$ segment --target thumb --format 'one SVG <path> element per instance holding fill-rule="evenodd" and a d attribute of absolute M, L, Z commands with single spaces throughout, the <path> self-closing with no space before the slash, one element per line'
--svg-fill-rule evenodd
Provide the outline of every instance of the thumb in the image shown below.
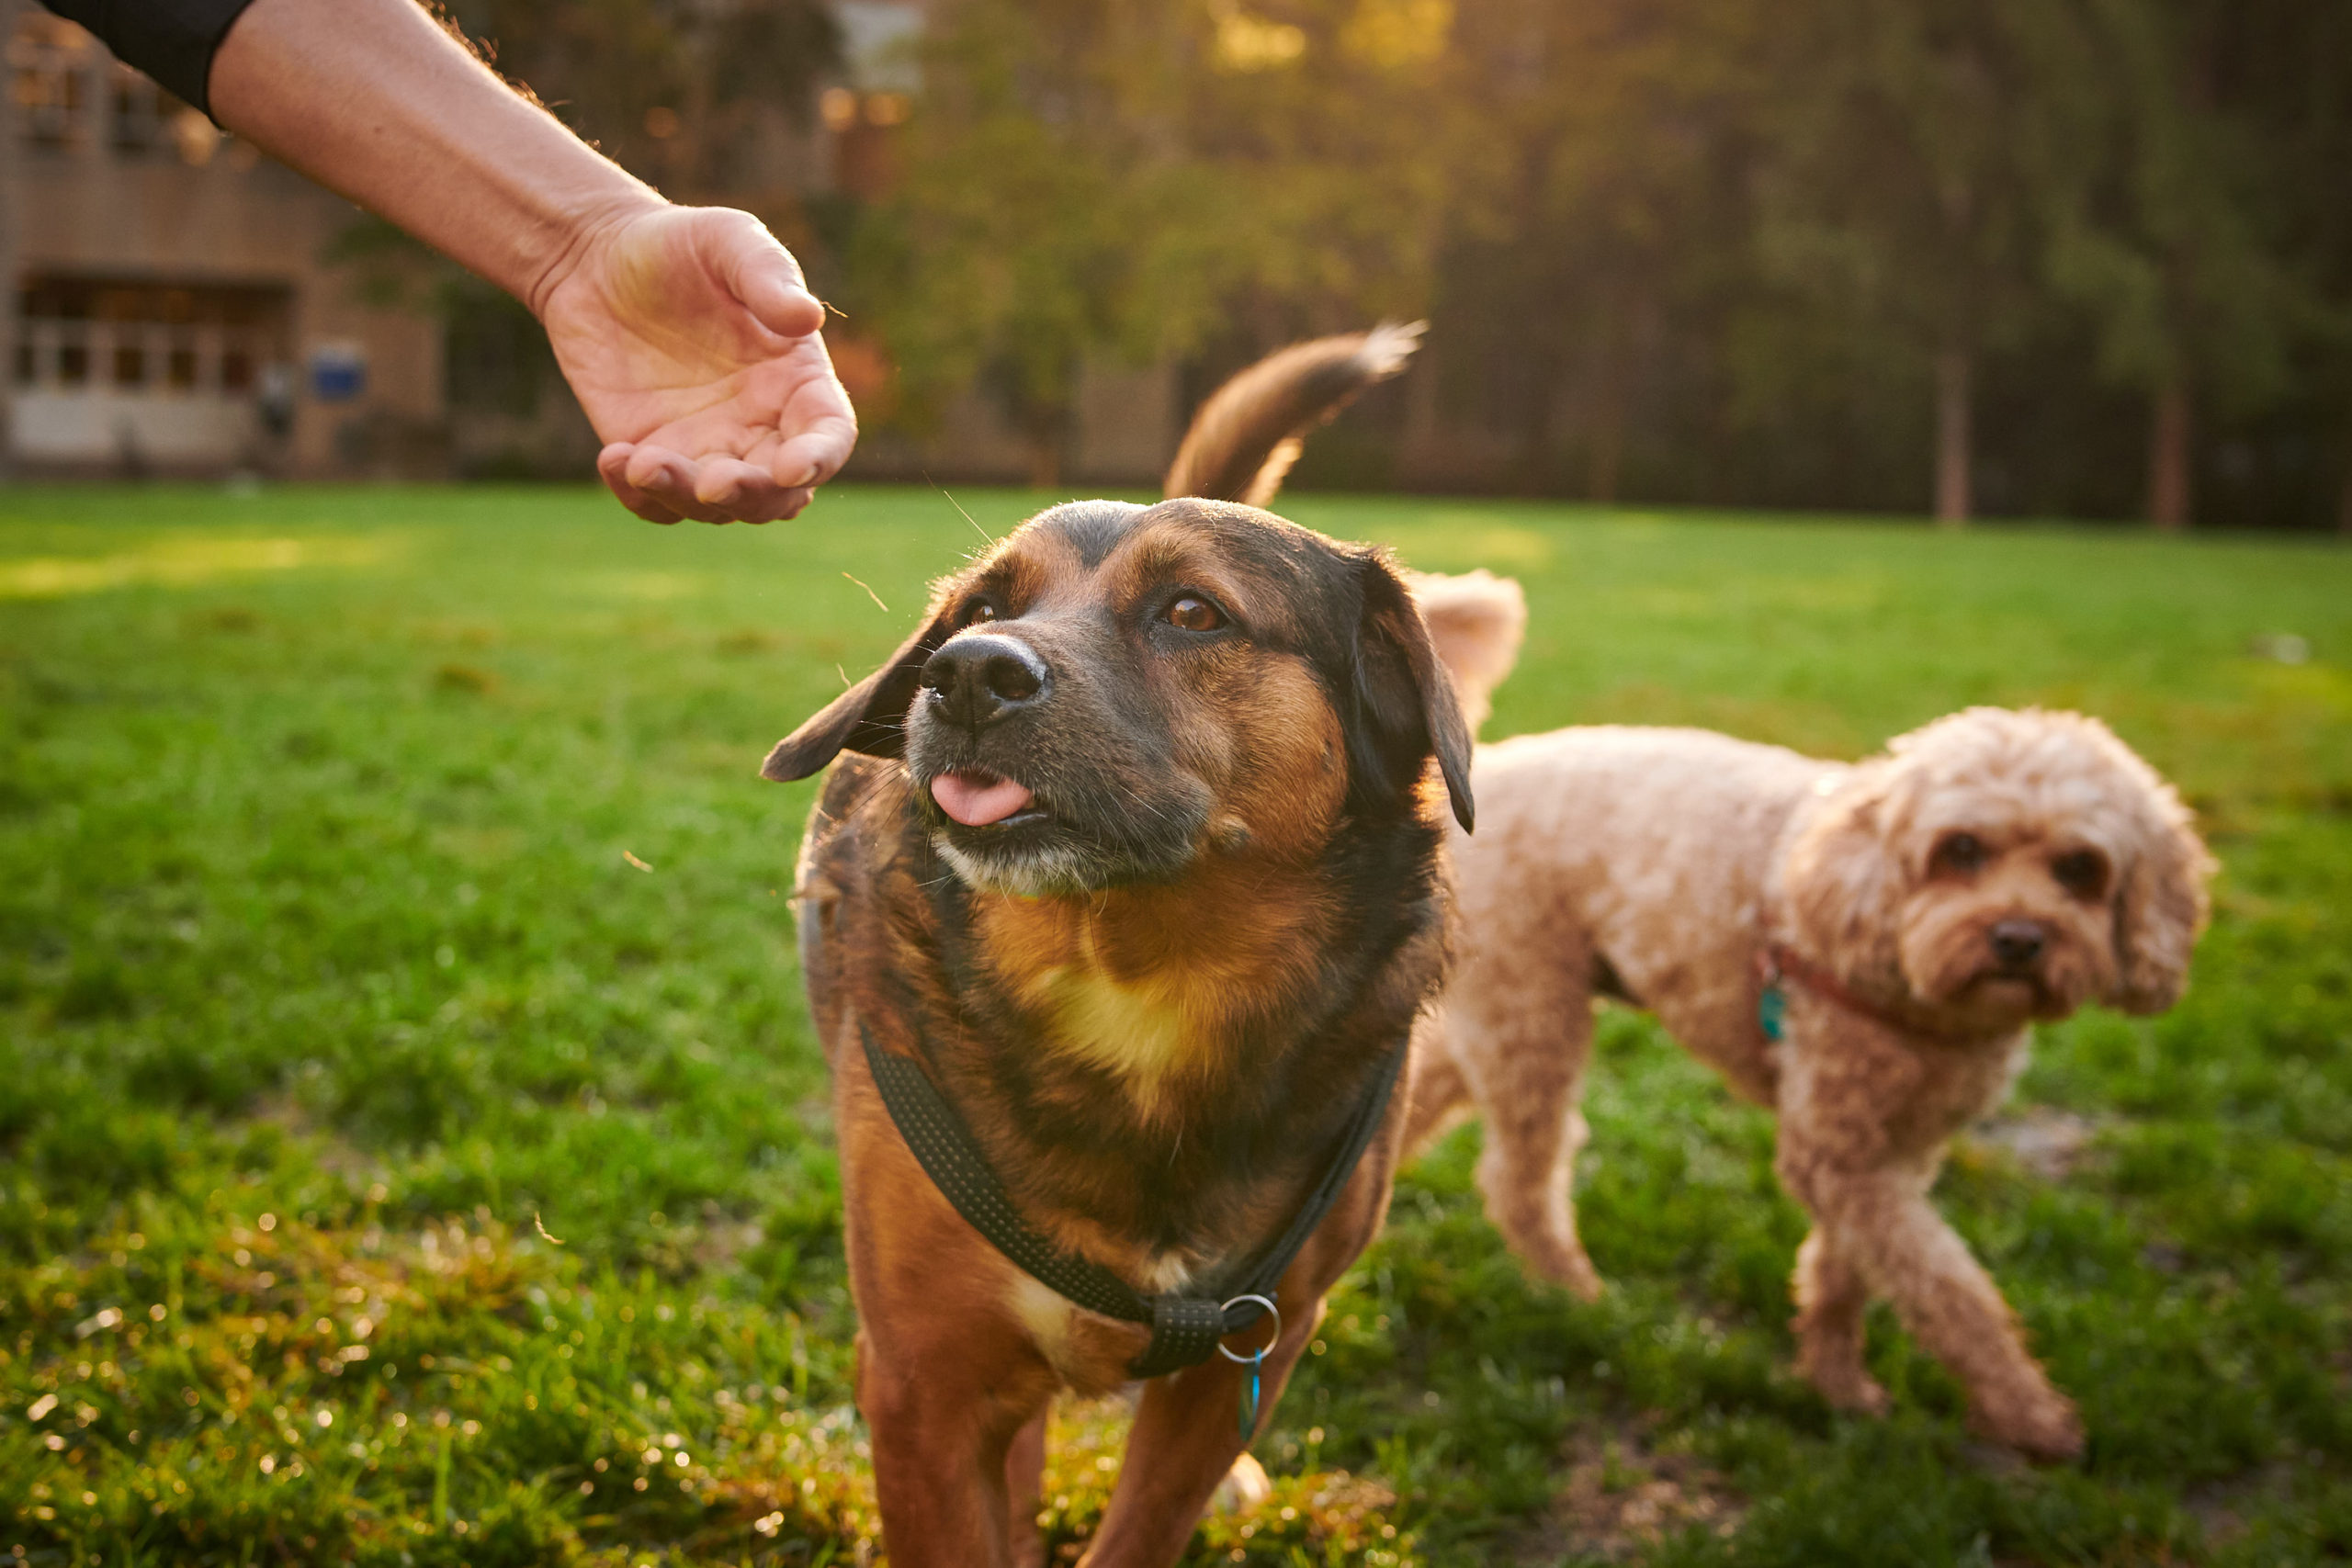
<path fill-rule="evenodd" d="M 818 331 L 825 321 L 825 308 L 806 287 L 800 268 L 788 251 L 749 215 L 731 238 L 734 254 L 727 272 L 731 291 L 766 328 L 785 337 L 803 337 Z"/>

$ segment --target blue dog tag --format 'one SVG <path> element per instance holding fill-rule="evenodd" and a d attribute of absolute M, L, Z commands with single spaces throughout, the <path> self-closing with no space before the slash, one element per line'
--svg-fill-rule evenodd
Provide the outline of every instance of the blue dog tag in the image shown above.
<path fill-rule="evenodd" d="M 1759 995 L 1758 1006 L 1758 1022 L 1767 1041 L 1776 1044 L 1785 1038 L 1786 1001 L 1781 987 L 1777 982 L 1766 986 Z"/>

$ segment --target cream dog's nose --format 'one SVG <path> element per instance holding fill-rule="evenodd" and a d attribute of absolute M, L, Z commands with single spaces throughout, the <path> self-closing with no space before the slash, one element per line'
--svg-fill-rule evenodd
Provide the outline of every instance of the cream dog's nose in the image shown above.
<path fill-rule="evenodd" d="M 2031 919 L 2011 919 L 1996 922 L 1989 931 L 1988 939 L 1996 960 L 2005 970 L 2022 970 L 2030 966 L 2041 954 L 2047 944 L 2048 933 L 2042 923 Z"/>

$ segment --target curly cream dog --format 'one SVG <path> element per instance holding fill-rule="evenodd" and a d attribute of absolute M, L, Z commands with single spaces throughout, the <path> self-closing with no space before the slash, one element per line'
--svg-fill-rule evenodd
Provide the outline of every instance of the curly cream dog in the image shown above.
<path fill-rule="evenodd" d="M 2030 1021 L 2061 1019 L 2093 999 L 2140 1014 L 2173 1005 L 2205 914 L 2210 860 L 2175 792 L 2098 720 L 2072 714 L 1976 708 L 1934 722 L 1855 766 L 1690 729 L 1573 728 L 1480 748 L 1474 767 L 1480 831 L 1454 837 L 1460 959 L 1442 1004 L 1425 1020 L 1412 1133 L 1422 1139 L 1455 1111 L 1474 1105 L 1488 1124 L 1479 1177 L 1490 1214 L 1530 1267 L 1589 1298 L 1601 1285 L 1578 1240 L 1571 1198 L 1572 1159 L 1588 1134 L 1577 1108 L 1597 994 L 1644 1006 L 1740 1093 L 1779 1113 L 1777 1172 L 1814 1221 L 1794 1274 L 1800 1367 L 1835 1406 L 1879 1413 L 1887 1396 L 1863 1368 L 1863 1312 L 1871 1295 L 1890 1299 L 1906 1329 L 1962 1380 L 1978 1432 L 2038 1457 L 2074 1457 L 2084 1441 L 2077 1413 L 2030 1356 L 2012 1311 L 1928 1196 L 1951 1137 L 1997 1105 L 2022 1063 Z M 1452 615 L 1425 603 L 1433 637 L 1465 687 L 1481 688 L 1515 649 L 1517 626 L 1493 613 Z M 1758 1012 L 1768 985 L 1785 1004 L 1775 1043 Z"/>

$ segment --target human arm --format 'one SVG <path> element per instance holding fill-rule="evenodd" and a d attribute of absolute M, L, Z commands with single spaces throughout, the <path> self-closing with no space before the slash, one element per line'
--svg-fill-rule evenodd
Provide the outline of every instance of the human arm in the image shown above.
<path fill-rule="evenodd" d="M 674 206 L 581 141 L 543 109 L 510 89 L 411 0 L 252 0 L 218 39 L 200 101 L 221 124 L 284 162 L 384 217 L 523 300 L 545 324 L 560 367 L 603 440 L 598 470 L 626 506 L 649 520 L 761 520 L 795 515 L 849 456 L 856 422 L 818 334 L 824 314 L 788 253 L 748 213 Z M 114 14 L 233 11 L 235 0 L 186 0 L 133 7 L 116 1 Z"/>

